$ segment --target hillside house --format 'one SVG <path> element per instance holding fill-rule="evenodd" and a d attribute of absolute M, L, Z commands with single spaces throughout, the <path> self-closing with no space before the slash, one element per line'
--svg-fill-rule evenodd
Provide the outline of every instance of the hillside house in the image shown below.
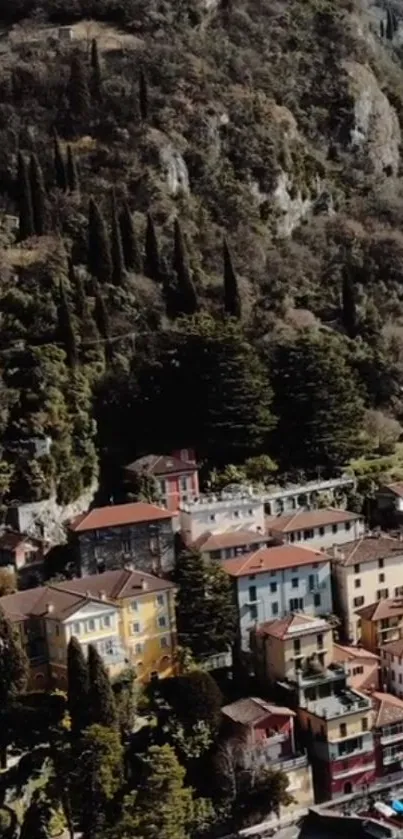
<path fill-rule="evenodd" d="M 133 476 L 146 475 L 155 479 L 162 505 L 175 514 L 181 504 L 186 504 L 199 497 L 199 486 L 198 469 L 193 450 L 187 449 L 170 455 L 148 455 L 139 458 L 124 468 L 125 478 L 129 483 Z"/>

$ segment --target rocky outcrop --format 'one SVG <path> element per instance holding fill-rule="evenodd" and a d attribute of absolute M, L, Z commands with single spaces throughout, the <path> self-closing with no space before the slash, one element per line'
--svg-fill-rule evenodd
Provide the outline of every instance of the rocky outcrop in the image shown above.
<path fill-rule="evenodd" d="M 165 172 L 166 182 L 168 191 L 171 196 L 175 196 L 180 193 L 187 194 L 190 192 L 188 171 L 186 163 L 181 153 L 169 142 L 160 149 L 160 158 L 162 166 Z"/>

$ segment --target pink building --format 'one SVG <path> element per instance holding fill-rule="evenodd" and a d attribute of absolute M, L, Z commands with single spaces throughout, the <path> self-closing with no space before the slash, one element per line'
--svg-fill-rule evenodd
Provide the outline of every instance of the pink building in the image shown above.
<path fill-rule="evenodd" d="M 183 449 L 170 455 L 147 455 L 136 460 L 124 468 L 125 474 L 128 479 L 134 475 L 144 474 L 154 478 L 157 483 L 162 503 L 170 512 L 176 512 L 181 504 L 189 503 L 199 496 L 199 489 L 198 468 L 193 449 Z"/>

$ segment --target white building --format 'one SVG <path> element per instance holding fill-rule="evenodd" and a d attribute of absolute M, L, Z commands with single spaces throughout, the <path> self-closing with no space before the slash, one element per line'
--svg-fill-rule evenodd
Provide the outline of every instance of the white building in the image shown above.
<path fill-rule="evenodd" d="M 192 543 L 207 532 L 221 534 L 230 531 L 251 531 L 257 534 L 265 534 L 265 522 L 264 505 L 262 499 L 247 488 L 240 488 L 240 492 L 227 492 L 216 495 L 201 496 L 196 500 L 190 503 L 181 505 L 179 509 L 180 528 L 184 539 L 187 543 Z"/>
<path fill-rule="evenodd" d="M 242 649 L 248 651 L 250 631 L 256 625 L 287 616 L 291 612 L 301 611 L 313 616 L 327 614 L 333 612 L 331 584 L 330 559 L 321 551 L 306 547 L 285 545 L 279 545 L 272 547 L 262 548 L 249 555 L 227 560 L 223 565 L 224 570 L 231 576 L 235 589 L 239 618 L 239 627 Z"/>
<path fill-rule="evenodd" d="M 403 638 L 398 640 L 388 642 L 380 647 L 381 680 L 383 689 L 403 699 Z"/>
<path fill-rule="evenodd" d="M 266 520 L 266 524 L 269 535 L 289 544 L 304 544 L 310 547 L 327 549 L 335 545 L 342 545 L 359 539 L 364 535 L 365 525 L 362 516 L 345 510 L 330 508 L 313 510 L 298 510 L 291 514 L 271 517 Z"/>

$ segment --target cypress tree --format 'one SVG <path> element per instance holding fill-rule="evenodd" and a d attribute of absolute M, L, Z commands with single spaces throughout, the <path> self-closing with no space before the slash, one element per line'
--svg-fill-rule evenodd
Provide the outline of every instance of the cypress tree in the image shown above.
<path fill-rule="evenodd" d="M 141 257 L 137 245 L 131 213 L 127 201 L 124 201 L 122 209 L 119 215 L 119 221 L 121 238 L 125 265 L 127 270 L 132 270 L 138 273 L 141 273 Z"/>
<path fill-rule="evenodd" d="M 177 307 L 177 313 L 190 315 L 195 313 L 198 308 L 198 304 L 196 292 L 190 272 L 188 262 L 185 246 L 179 222 L 176 217 L 174 225 L 174 250 L 173 267 L 176 274 L 178 290 Z"/>
<path fill-rule="evenodd" d="M 380 22 L 380 37 L 383 39 L 385 35 L 385 27 L 384 22 L 382 19 Z"/>
<path fill-rule="evenodd" d="M 79 319 L 82 319 L 86 317 L 88 313 L 88 309 L 86 296 L 83 283 L 81 277 L 76 272 L 71 258 L 68 259 L 68 275 L 70 286 L 74 293 L 75 305 L 76 313 Z"/>
<path fill-rule="evenodd" d="M 147 221 L 145 241 L 145 254 L 143 271 L 146 276 L 158 282 L 161 280 L 160 262 L 158 242 L 153 220 L 151 214 L 147 213 Z"/>
<path fill-rule="evenodd" d="M 67 148 L 67 165 L 66 169 L 67 185 L 70 192 L 79 191 L 79 181 L 77 168 L 75 158 L 70 143 Z"/>
<path fill-rule="evenodd" d="M 34 234 L 34 227 L 31 186 L 26 160 L 21 152 L 18 153 L 18 164 L 17 187 L 18 199 L 19 221 L 19 240 L 22 241 Z"/>
<path fill-rule="evenodd" d="M 102 338 L 107 341 L 110 337 L 109 318 L 102 294 L 101 293 L 98 285 L 96 283 L 95 292 L 95 298 L 94 319 L 99 332 Z"/>
<path fill-rule="evenodd" d="M 114 727 L 117 722 L 117 715 L 114 695 L 106 669 L 101 657 L 96 649 L 93 645 L 89 645 L 88 652 L 89 694 L 89 711 L 91 719 L 91 724 L 98 724 L 107 727 Z"/>
<path fill-rule="evenodd" d="M 72 59 L 70 69 L 70 77 L 68 87 L 68 98 L 70 113 L 74 121 L 80 122 L 86 119 L 88 115 L 90 106 L 90 96 L 87 77 L 87 69 L 80 54 L 75 54 Z"/>
<path fill-rule="evenodd" d="M 109 239 L 105 223 L 98 206 L 91 197 L 89 204 L 88 250 L 88 269 L 91 275 L 99 281 L 103 283 L 110 282 L 112 272 L 112 268 Z"/>
<path fill-rule="evenodd" d="M 89 723 L 88 710 L 89 686 L 89 678 L 88 665 L 81 646 L 77 638 L 72 637 L 69 642 L 67 652 L 67 666 L 68 688 L 67 698 L 72 730 L 73 734 L 79 734 L 86 728 Z"/>
<path fill-rule="evenodd" d="M 102 94 L 102 77 L 97 42 L 94 38 L 91 45 L 91 91 L 93 98 L 99 101 Z"/>
<path fill-rule="evenodd" d="M 149 111 L 148 98 L 148 86 L 146 77 L 143 69 L 141 67 L 139 77 L 139 103 L 141 119 L 145 122 L 147 120 Z"/>
<path fill-rule="evenodd" d="M 392 9 L 392 19 L 393 31 L 396 33 L 398 31 L 399 25 L 398 19 L 394 11 Z"/>
<path fill-rule="evenodd" d="M 42 171 L 36 154 L 31 154 L 30 161 L 30 170 L 29 170 L 31 189 L 33 214 L 35 233 L 39 236 L 44 235 L 48 229 L 48 222 L 46 200 L 46 195 Z"/>
<path fill-rule="evenodd" d="M 386 33 L 386 38 L 391 41 L 393 40 L 394 34 L 394 26 L 393 15 L 391 10 L 389 6 L 387 9 Z"/>
<path fill-rule="evenodd" d="M 357 321 L 356 298 L 354 283 L 351 273 L 350 267 L 346 264 L 343 268 L 342 285 L 342 318 L 344 327 L 347 334 L 352 339 L 356 337 L 357 331 Z"/>
<path fill-rule="evenodd" d="M 60 282 L 58 315 L 60 342 L 62 343 L 66 353 L 67 361 L 68 366 L 72 369 L 76 367 L 78 359 L 77 347 L 75 335 L 72 322 L 70 307 L 66 297 L 63 281 Z"/>
<path fill-rule="evenodd" d="M 58 136 L 56 132 L 54 134 L 54 164 L 56 184 L 58 188 L 65 192 L 67 187 L 67 183 L 66 170 L 65 164 L 62 153 Z"/>
<path fill-rule="evenodd" d="M 112 269 L 112 280 L 115 285 L 120 286 L 124 284 L 124 273 L 125 273 L 123 252 L 121 234 L 117 212 L 115 191 L 112 191 L 112 208 L 111 231 L 111 247 Z"/>
<path fill-rule="evenodd" d="M 226 239 L 224 237 L 223 246 L 224 272 L 224 304 L 225 312 L 229 315 L 241 319 L 241 302 L 236 274 L 233 268 L 232 260 Z"/>

